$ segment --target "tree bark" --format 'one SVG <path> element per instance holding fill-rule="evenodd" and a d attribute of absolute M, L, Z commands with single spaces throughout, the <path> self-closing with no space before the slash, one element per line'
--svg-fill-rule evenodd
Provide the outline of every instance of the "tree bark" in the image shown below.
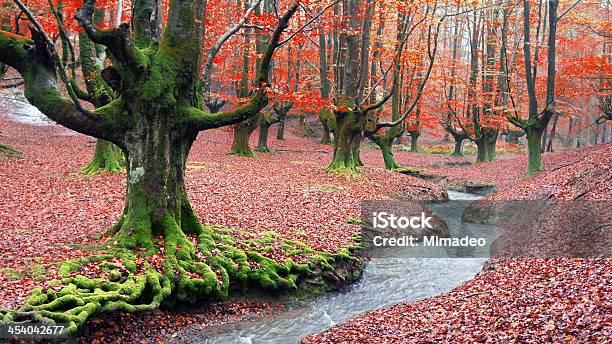
<path fill-rule="evenodd" d="M 258 145 L 255 151 L 259 152 L 270 153 L 271 149 L 268 146 L 269 128 L 274 124 L 279 122 L 278 111 L 276 116 L 270 113 L 262 114 L 259 126 L 259 134 Z"/>
<path fill-rule="evenodd" d="M 411 146 L 410 151 L 415 153 L 418 152 L 418 138 L 421 136 L 420 131 L 416 130 L 414 130 L 409 132 L 411 139 Z"/>
<path fill-rule="evenodd" d="M 260 118 L 261 115 L 258 115 L 254 118 L 249 119 L 244 122 L 239 124 L 234 127 L 234 134 L 232 146 L 228 154 L 233 155 L 256 158 L 256 155 L 250 147 L 250 137 L 257 127 L 261 119 Z"/>
<path fill-rule="evenodd" d="M 366 118 L 360 113 L 356 113 L 352 111 L 348 111 L 342 112 L 338 111 L 335 116 L 337 125 L 337 131 L 334 140 L 334 152 L 332 162 L 327 169 L 328 171 L 349 170 L 356 171 L 357 166 L 363 166 L 359 156 L 359 147 L 362 137 L 362 132 L 364 131 Z"/>
<path fill-rule="evenodd" d="M 528 159 L 529 165 L 527 175 L 531 175 L 534 173 L 542 171 L 542 162 L 541 157 L 542 153 L 541 148 L 542 135 L 542 131 L 538 128 L 529 127 L 527 132 L 528 150 Z"/>
<path fill-rule="evenodd" d="M 463 157 L 463 142 L 466 138 L 464 136 L 458 135 L 453 135 L 454 141 L 455 141 L 453 154 L 452 155 L 456 157 Z"/>
<path fill-rule="evenodd" d="M 125 165 L 125 158 L 123 152 L 116 146 L 110 142 L 101 139 L 97 139 L 95 147 L 95 151 L 91 161 L 88 165 L 81 169 L 81 174 L 94 174 L 99 172 L 108 173 L 119 173 Z"/>

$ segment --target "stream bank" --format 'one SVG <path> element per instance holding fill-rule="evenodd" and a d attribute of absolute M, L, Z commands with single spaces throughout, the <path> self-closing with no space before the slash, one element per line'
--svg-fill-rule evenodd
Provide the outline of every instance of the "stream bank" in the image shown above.
<path fill-rule="evenodd" d="M 373 310 L 408 301 L 424 299 L 451 290 L 465 281 L 469 280 L 481 270 L 486 258 L 415 258 L 403 255 L 391 248 L 386 257 L 376 257 L 369 260 L 361 280 L 338 291 L 325 294 L 311 299 L 289 302 L 284 309 L 260 318 L 242 320 L 214 328 L 203 330 L 197 325 L 189 327 L 172 342 L 181 343 L 257 343 L 284 344 L 299 343 L 300 339 L 311 334 L 318 333 L 360 314 Z M 478 195 L 461 193 L 450 191 L 448 196 L 453 200 L 465 200 L 441 205 L 446 209 L 437 212 L 447 223 L 452 236 L 460 236 L 475 231 L 471 224 L 462 223 L 461 216 L 464 208 L 473 200 L 478 199 Z"/>

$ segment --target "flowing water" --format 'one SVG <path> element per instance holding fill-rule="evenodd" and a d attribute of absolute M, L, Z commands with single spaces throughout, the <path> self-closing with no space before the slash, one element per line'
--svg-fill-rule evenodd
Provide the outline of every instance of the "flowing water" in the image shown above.
<path fill-rule="evenodd" d="M 390 252 L 389 256 L 394 258 L 372 258 L 368 263 L 361 280 L 339 292 L 330 293 L 311 299 L 289 303 L 284 311 L 266 317 L 236 322 L 220 328 L 202 332 L 194 329 L 185 331 L 181 337 L 181 342 L 217 344 L 244 343 L 287 344 L 298 343 L 301 337 L 321 332 L 348 319 L 369 311 L 404 302 L 418 300 L 450 291 L 479 272 L 487 258 L 403 258 L 399 252 Z M 446 221 L 452 236 L 459 237 L 473 233 L 473 225 L 461 223 L 461 214 L 470 201 L 480 198 L 475 195 L 449 191 L 450 200 L 462 200 L 466 202 L 450 202 L 436 206 L 436 213 Z"/>
<path fill-rule="evenodd" d="M 285 344 L 298 343 L 302 337 L 323 331 L 350 318 L 369 311 L 404 302 L 419 300 L 449 291 L 472 277 L 481 270 L 486 258 L 415 258 L 414 251 L 408 256 L 402 256 L 401 248 L 389 248 L 388 257 L 372 258 L 368 263 L 360 281 L 341 290 L 303 301 L 290 302 L 285 310 L 268 317 L 239 321 L 215 330 L 202 332 L 195 329 L 184 331 L 180 342 L 216 344 L 246 343 Z M 470 201 L 478 199 L 477 195 L 449 191 L 449 199 L 458 201 L 434 206 L 436 213 L 446 221 L 452 237 L 460 237 L 473 233 L 475 226 L 461 222 L 461 214 Z M 19 122 L 37 125 L 49 125 L 54 123 L 26 101 L 23 96 L 15 92 L 0 92 L 0 107 L 13 110 L 4 114 L 10 118 Z M 475 254 L 472 250 L 465 255 L 486 257 L 486 253 Z M 456 251 L 453 255 L 461 257 L 461 252 Z"/>

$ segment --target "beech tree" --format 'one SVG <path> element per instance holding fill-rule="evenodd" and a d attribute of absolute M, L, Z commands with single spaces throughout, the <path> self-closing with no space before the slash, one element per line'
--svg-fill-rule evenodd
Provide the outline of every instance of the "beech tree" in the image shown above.
<path fill-rule="evenodd" d="M 539 46 L 536 46 L 532 61 L 532 50 L 531 43 L 534 38 L 531 32 L 531 3 L 527 0 L 523 0 L 523 51 L 525 67 L 525 77 L 528 94 L 528 119 L 524 120 L 516 117 L 509 117 L 510 122 L 524 130 L 527 135 L 529 160 L 527 175 L 542 171 L 542 137 L 555 111 L 556 48 L 559 0 L 550 0 L 548 4 L 548 60 L 546 84 L 546 95 L 544 108 L 540 113 L 538 98 L 536 91 L 536 78 L 537 80 Z M 535 38 L 536 42 L 540 33 L 541 22 L 545 20 L 542 15 L 542 5 L 538 11 L 538 24 Z"/>
<path fill-rule="evenodd" d="M 134 250 L 152 253 L 159 251 L 156 244 L 160 239 L 165 255 L 162 272 L 155 270 L 148 264 L 143 265 L 144 274 L 132 274 L 121 282 L 110 280 L 91 280 L 82 276 L 63 280 L 67 285 L 60 293 L 36 291 L 21 311 L 8 313 L 3 320 L 26 315 L 35 318 L 44 317 L 70 323 L 70 330 L 74 330 L 92 313 L 120 309 L 130 311 L 155 309 L 172 293 L 180 300 L 188 300 L 203 296 L 220 297 L 227 294 L 231 279 L 255 278 L 240 261 L 246 262 L 245 252 L 229 247 L 223 249 L 224 254 L 212 256 L 210 252 L 215 246 L 210 228 L 203 227 L 189 202 L 185 186 L 186 160 L 191 147 L 200 131 L 236 124 L 257 115 L 268 102 L 266 90 L 272 57 L 291 18 L 300 6 L 297 2 L 285 7 L 286 12 L 281 15 L 257 66 L 256 89 L 251 99 L 235 109 L 212 114 L 204 111 L 203 90 L 200 75 L 205 24 L 206 1 L 170 0 L 165 14 L 162 10 L 162 1 L 134 0 L 131 25 L 123 22 L 118 28 L 103 30 L 95 25 L 96 0 L 86 0 L 75 16 L 90 42 L 106 47 L 113 64 L 101 72 L 105 82 L 117 95 L 112 101 L 93 110 L 84 109 L 78 101 L 53 43 L 36 19 L 21 1 L 14 0 L 31 19 L 31 38 L 0 30 L 0 61 L 14 68 L 25 80 L 25 97 L 44 114 L 61 125 L 81 133 L 111 142 L 119 147 L 126 156 L 127 180 L 126 202 L 122 217 L 107 234 L 112 236 L 115 249 L 135 263 Z M 267 286 L 293 282 L 276 274 L 287 267 L 277 266 L 265 270 L 258 278 Z M 199 243 L 198 248 L 187 234 L 197 235 Z M 197 254 L 207 256 L 207 261 L 196 261 Z M 70 97 L 66 98 L 61 90 L 64 86 Z M 256 257 L 264 267 L 269 262 Z M 192 278 L 194 274 L 205 277 Z"/>
<path fill-rule="evenodd" d="M 402 26 L 404 30 L 412 29 L 422 23 L 426 23 L 425 35 L 426 49 L 421 78 L 413 97 L 406 103 L 405 110 L 397 119 L 391 122 L 382 122 L 370 115 L 386 104 L 392 98 L 394 91 L 389 91 L 374 101 L 372 95 L 387 75 L 381 76 L 380 81 L 370 83 L 371 77 L 370 66 L 372 23 L 375 1 L 344 1 L 341 11 L 342 27 L 348 28 L 339 34 L 336 46 L 336 64 L 334 72 L 334 104 L 333 108 L 334 150 L 333 159 L 327 171 L 354 170 L 363 164 L 359 156 L 361 143 L 364 137 L 372 135 L 385 128 L 392 128 L 404 123 L 408 117 L 416 108 L 423 94 L 423 90 L 430 75 L 434 64 L 438 37 L 444 16 L 437 17 L 436 13 L 437 5 L 435 1 L 424 5 L 416 2 L 409 2 L 400 6 L 406 11 L 412 11 L 416 18 L 415 24 Z M 398 68 L 398 59 L 408 34 L 404 33 L 402 42 L 397 46 L 392 67 Z M 397 167 L 390 162 L 388 167 Z"/>

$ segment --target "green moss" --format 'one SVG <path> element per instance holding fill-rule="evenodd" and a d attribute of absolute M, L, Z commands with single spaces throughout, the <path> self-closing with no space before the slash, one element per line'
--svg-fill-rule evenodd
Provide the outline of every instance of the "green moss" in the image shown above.
<path fill-rule="evenodd" d="M 359 218 L 350 218 L 346 220 L 346 223 L 350 224 L 354 224 L 359 225 L 363 224 L 363 220 Z"/>
<path fill-rule="evenodd" d="M 164 230 L 163 269 L 153 267 L 139 255 L 148 251 L 133 251 L 122 246 L 123 242 L 118 240 L 118 246 L 105 248 L 105 252 L 95 256 L 59 263 L 59 271 L 64 277 L 80 270 L 85 263 L 96 263 L 99 270 L 106 274 L 107 278 L 91 278 L 79 275 L 54 282 L 55 288 L 46 290 L 37 288 L 18 311 L 23 312 L 35 311 L 35 317 L 44 317 L 69 324 L 71 331 L 76 331 L 92 314 L 117 311 L 141 311 L 157 309 L 162 303 L 172 304 L 177 301 L 194 302 L 199 299 L 222 300 L 227 298 L 231 290 L 250 290 L 259 288 L 276 293 L 288 293 L 302 295 L 310 295 L 326 290 L 324 274 L 334 274 L 335 264 L 352 259 L 348 247 L 336 255 L 312 250 L 305 242 L 284 239 L 278 232 L 263 232 L 240 247 L 235 246 L 236 239 L 230 234 L 235 231 L 219 226 L 202 226 L 197 237 L 187 237 L 178 226 L 173 215 L 168 212 L 159 224 Z M 265 256 L 267 252 L 277 252 L 279 247 L 286 258 L 280 263 Z M 307 263 L 300 264 L 290 257 L 294 255 L 309 255 Z M 313 280 L 313 276 L 317 276 L 319 285 L 303 282 Z M 3 315 L 3 320 L 12 319 L 13 314 L 9 312 Z"/>
<path fill-rule="evenodd" d="M 21 270 L 9 268 L 5 268 L 0 270 L 0 271 L 4 273 L 9 280 L 19 280 L 25 278 L 33 279 L 34 281 L 41 282 L 45 281 L 46 267 L 42 264 L 35 263 L 28 265 L 25 269 Z"/>

